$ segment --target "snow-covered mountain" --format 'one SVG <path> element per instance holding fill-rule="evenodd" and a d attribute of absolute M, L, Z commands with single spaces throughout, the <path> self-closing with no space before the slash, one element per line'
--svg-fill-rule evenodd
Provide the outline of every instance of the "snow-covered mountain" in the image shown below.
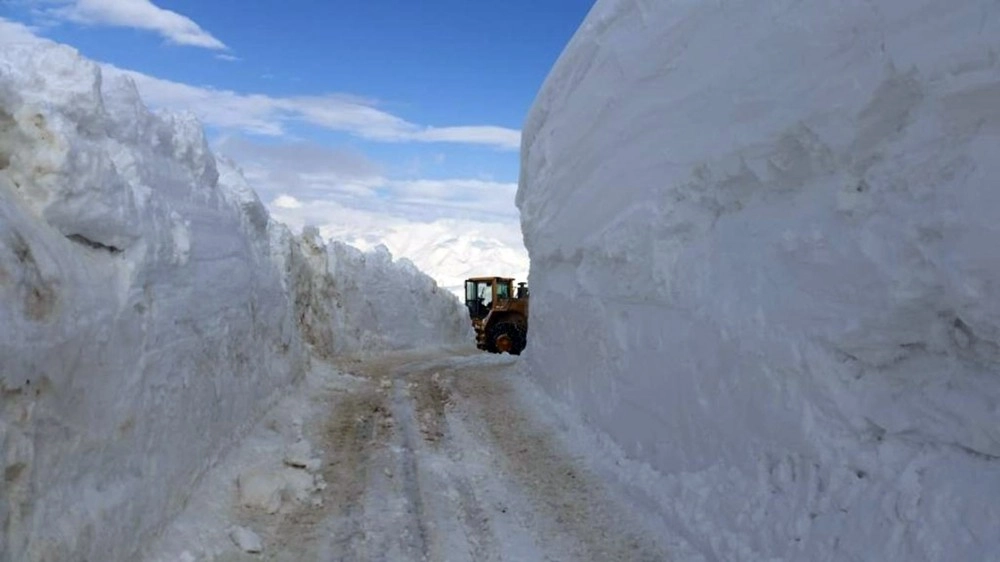
<path fill-rule="evenodd" d="M 441 220 L 430 223 L 410 223 L 379 228 L 379 233 L 358 234 L 355 230 L 332 224 L 325 225 L 320 229 L 324 237 L 342 241 L 362 249 L 373 249 L 379 245 L 384 245 L 395 255 L 407 258 L 438 281 L 442 287 L 462 297 L 464 289 L 464 280 L 472 276 L 493 275 L 510 276 L 526 282 L 528 270 L 527 256 L 519 240 L 503 240 L 511 231 L 509 225 L 455 220 Z"/>
<path fill-rule="evenodd" d="M 340 244 L 322 242 L 311 232 L 299 237 L 274 220 L 232 164 L 215 158 L 198 123 L 190 117 L 148 111 L 129 78 L 103 76 L 99 67 L 69 48 L 36 38 L 23 28 L 0 20 L 0 458 L 5 472 L 0 491 L 0 560 L 135 560 L 136 551 L 184 506 L 195 482 L 307 368 L 309 346 L 325 356 L 411 346 L 472 345 L 467 314 L 459 301 L 407 261 L 394 261 L 385 250 L 366 254 Z"/>
<path fill-rule="evenodd" d="M 1000 189 L 1000 43 L 1000 11 L 995 3 L 978 0 L 647 2 L 636 0 L 599 0 L 547 79 L 526 122 L 518 199 L 532 271 L 532 324 L 527 356 L 530 373 L 618 444 L 629 457 L 656 470 L 644 484 L 697 560 L 995 560 L 1000 549 L 1000 351 Z"/>
<path fill-rule="evenodd" d="M 471 276 L 492 275 L 510 276 L 525 281 L 528 273 L 528 258 L 516 222 L 448 218 L 420 221 L 391 213 L 371 211 L 355 208 L 329 200 L 293 206 L 278 196 L 269 206 L 273 217 L 297 231 L 313 225 L 317 227 L 324 238 L 341 241 L 367 251 L 384 245 L 393 255 L 408 259 L 433 278 L 444 288 L 462 297 L 464 280 Z"/>

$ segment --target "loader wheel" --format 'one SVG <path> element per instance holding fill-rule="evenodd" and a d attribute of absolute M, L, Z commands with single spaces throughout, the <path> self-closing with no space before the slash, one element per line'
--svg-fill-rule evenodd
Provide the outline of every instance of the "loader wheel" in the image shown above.
<path fill-rule="evenodd" d="M 490 331 L 489 340 L 491 351 L 498 353 L 508 352 L 512 355 L 519 355 L 524 348 L 526 343 L 525 333 L 521 325 L 511 322 L 502 322 L 495 325 Z"/>

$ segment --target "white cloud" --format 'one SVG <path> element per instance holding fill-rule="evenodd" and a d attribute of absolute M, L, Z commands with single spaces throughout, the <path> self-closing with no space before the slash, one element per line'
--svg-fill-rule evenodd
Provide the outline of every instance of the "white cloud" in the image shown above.
<path fill-rule="evenodd" d="M 163 79 L 102 62 L 102 71 L 108 77 L 124 75 L 134 80 L 144 101 L 151 106 L 194 113 L 205 124 L 225 130 L 272 136 L 287 135 L 287 126 L 292 123 L 303 123 L 372 140 L 388 142 L 443 142 L 491 146 L 503 150 L 519 150 L 520 131 L 494 126 L 429 127 L 416 124 L 377 108 L 373 101 L 355 96 L 342 95 L 278 97 L 191 85 Z M 28 27 L 1 19 L 3 33 L 0 37 L 0 43 L 20 41 L 42 41 Z M 92 0 L 101 5 L 115 3 L 108 0 Z"/>
<path fill-rule="evenodd" d="M 231 54 L 227 53 L 220 53 L 215 55 L 215 58 L 221 60 L 228 62 L 237 62 L 242 60 L 241 58 Z"/>
<path fill-rule="evenodd" d="M 293 145 L 267 145 L 236 137 L 227 137 L 216 143 L 215 150 L 239 163 L 246 177 L 265 201 L 288 202 L 281 197 L 293 197 L 306 208 L 318 201 L 333 201 L 350 208 L 421 221 L 459 218 L 517 223 L 519 215 L 514 203 L 517 184 L 460 178 L 438 179 L 393 179 L 385 177 L 377 166 L 360 153 L 330 149 L 307 143 L 297 143 Z"/>
<path fill-rule="evenodd" d="M 445 141 L 490 144 L 516 149 L 520 146 L 520 132 L 513 130 L 499 127 L 487 126 L 470 127 L 466 126 L 457 126 L 455 127 L 429 127 L 417 133 L 419 140 L 434 142 Z"/>
<path fill-rule="evenodd" d="M 506 150 L 518 150 L 520 145 L 520 131 L 494 126 L 431 127 L 418 125 L 379 109 L 369 100 L 343 95 L 276 97 L 259 94 L 247 94 L 174 82 L 105 64 L 102 69 L 110 75 L 121 74 L 129 76 L 135 81 L 145 101 L 155 106 L 190 111 L 207 124 L 217 127 L 267 135 L 284 135 L 289 122 L 300 122 L 334 131 L 348 133 L 362 138 L 387 142 L 443 142 L 484 145 Z"/>
<path fill-rule="evenodd" d="M 70 0 L 67 4 L 48 11 L 49 15 L 82 24 L 137 28 L 157 33 L 172 43 L 179 45 L 192 46 L 216 50 L 226 50 L 226 45 L 206 31 L 188 17 L 169 10 L 158 7 L 148 0 Z"/>
<path fill-rule="evenodd" d="M 293 209 L 297 209 L 302 207 L 302 203 L 294 197 L 286 194 L 282 194 L 273 200 L 270 204 L 275 208 L 292 210 Z"/>
<path fill-rule="evenodd" d="M 271 200 L 285 193 L 303 201 L 331 198 L 346 199 L 350 198 L 373 199 L 376 195 L 374 189 L 386 183 L 380 166 L 358 151 L 339 148 L 330 148 L 313 143 L 301 142 L 275 144 L 255 141 L 241 136 L 230 135 L 220 139 L 214 143 L 215 150 L 239 163 L 244 173 L 265 200 Z"/>
<path fill-rule="evenodd" d="M 252 133 L 267 135 L 281 135 L 285 133 L 283 125 L 288 116 L 283 114 L 273 98 L 264 95 L 242 94 L 226 90 L 197 87 L 158 78 L 134 71 L 124 70 L 109 64 L 102 64 L 102 70 L 107 76 L 124 75 L 134 80 L 144 101 L 152 106 L 193 112 L 206 124 L 226 129 L 236 129 Z"/>
<path fill-rule="evenodd" d="M 460 179 L 437 180 L 422 179 L 414 180 L 395 180 L 386 182 L 385 190 L 391 198 L 395 206 L 409 210 L 425 206 L 434 209 L 439 216 L 474 217 L 490 220 L 515 221 L 519 215 L 514 203 L 517 187 L 516 183 L 491 182 L 474 179 Z"/>

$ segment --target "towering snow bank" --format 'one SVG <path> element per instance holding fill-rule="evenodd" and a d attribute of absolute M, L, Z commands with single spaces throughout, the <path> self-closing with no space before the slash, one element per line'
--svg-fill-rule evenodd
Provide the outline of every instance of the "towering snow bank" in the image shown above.
<path fill-rule="evenodd" d="M 4 480 L 0 488 L 0 560 L 127 560 L 185 501 L 193 481 L 268 404 L 268 397 L 303 373 L 301 341 L 279 270 L 272 261 L 267 214 L 257 200 L 221 179 L 199 125 L 191 118 L 152 114 L 143 107 L 132 83 L 122 80 L 103 82 L 98 68 L 67 48 L 37 41 L 0 47 L 0 439 Z"/>
<path fill-rule="evenodd" d="M 660 471 L 667 512 L 705 558 L 728 560 L 976 560 L 996 557 L 1000 544 L 1000 299 L 1000 63 L 1000 11 L 995 3 L 973 0 L 655 2 L 600 0 L 547 79 L 525 126 L 519 205 L 531 262 L 532 326 L 528 368 L 550 391 L 580 409 L 629 454 Z"/>
<path fill-rule="evenodd" d="M 302 336 L 325 354 L 473 342 L 467 317 L 459 302 L 406 262 L 393 263 L 386 251 L 366 255 L 336 243 L 328 250 L 315 238 L 299 239 L 273 220 L 233 163 L 215 159 L 193 117 L 151 113 L 143 105 L 133 83 L 124 77 L 104 80 L 98 67 L 68 48 L 43 41 L 0 19 L 0 462 L 4 479 L 0 487 L 0 560 L 132 560 L 138 548 L 184 505 L 193 483 L 262 414 L 278 391 L 300 378 L 307 363 Z"/>
<path fill-rule="evenodd" d="M 298 241 L 307 266 L 305 289 L 297 293 L 303 296 L 298 302 L 305 338 L 319 355 L 330 356 L 345 353 L 368 352 L 411 348 L 474 345 L 475 338 L 464 306 L 449 292 L 438 287 L 437 283 L 405 259 L 394 261 L 389 251 L 382 245 L 367 253 L 340 242 L 323 243 L 316 227 L 307 227 Z"/>

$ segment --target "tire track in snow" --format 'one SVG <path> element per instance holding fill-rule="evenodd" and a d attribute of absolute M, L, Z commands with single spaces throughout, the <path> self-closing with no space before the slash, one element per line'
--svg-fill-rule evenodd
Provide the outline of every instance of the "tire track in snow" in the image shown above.
<path fill-rule="evenodd" d="M 506 458 L 506 467 L 529 493 L 532 501 L 568 535 L 572 536 L 581 551 L 577 553 L 578 560 L 621 560 L 649 562 L 668 560 L 667 556 L 655 541 L 629 528 L 627 515 L 606 497 L 599 482 L 562 453 L 550 433 L 535 425 L 520 411 L 512 390 L 502 378 L 503 367 L 484 367 L 474 370 L 464 370 L 451 377 L 455 391 L 473 406 L 471 412 L 481 418 L 493 443 Z"/>
<path fill-rule="evenodd" d="M 231 552 L 214 558 L 215 562 L 242 562 L 259 561 L 278 562 L 321 561 L 334 560 L 348 562 L 369 560 L 366 530 L 362 524 L 365 520 L 364 499 L 371 477 L 371 457 L 384 447 L 392 432 L 392 422 L 386 393 L 368 380 L 358 389 L 346 393 L 330 392 L 315 398 L 329 405 L 329 415 L 315 420 L 319 427 L 308 436 L 314 443 L 320 443 L 323 451 L 321 474 L 326 485 L 319 495 L 321 503 L 300 506 L 289 512 L 272 515 L 255 509 L 238 508 L 238 523 L 256 530 L 264 540 L 265 551 L 257 555 L 240 552 Z"/>
<path fill-rule="evenodd" d="M 450 487 L 455 493 L 454 502 L 458 512 L 453 514 L 461 524 L 470 560 L 487 562 L 501 559 L 497 541 L 488 517 L 479 500 L 468 475 L 462 473 L 465 464 L 462 453 L 450 434 L 446 413 L 453 404 L 451 392 L 446 382 L 437 369 L 427 369 L 410 375 L 410 394 L 416 407 L 417 420 L 426 445 L 436 453 L 447 458 L 449 471 L 441 477 L 448 481 L 441 483 Z"/>
<path fill-rule="evenodd" d="M 335 406 L 333 413 L 324 430 L 324 445 L 331 454 L 324 475 L 330 493 L 325 495 L 324 504 L 331 503 L 336 513 L 336 524 L 333 530 L 331 546 L 339 553 L 336 560 L 368 560 L 364 555 L 365 531 L 361 523 L 364 519 L 363 499 L 370 477 L 370 458 L 373 450 L 382 446 L 390 438 L 392 418 L 385 394 L 376 390 L 346 398 Z M 315 527 L 319 520 L 309 525 Z"/>
<path fill-rule="evenodd" d="M 408 518 L 405 524 L 405 529 L 400 538 L 405 551 L 416 555 L 416 559 L 425 560 L 429 558 L 428 530 L 426 524 L 426 514 L 419 476 L 415 448 L 420 439 L 418 435 L 414 406 L 406 395 L 400 380 L 396 379 L 393 383 L 393 399 L 392 406 L 396 419 L 400 420 L 400 444 L 399 461 L 402 484 L 402 489 L 407 505 Z"/>
<path fill-rule="evenodd" d="M 362 505 L 354 512 L 352 525 L 358 530 L 354 533 L 364 537 L 364 560 L 380 561 L 440 559 L 430 555 L 435 542 L 427 523 L 431 518 L 427 512 L 419 457 L 423 424 L 419 422 L 414 401 L 407 393 L 405 383 L 416 367 L 440 357 L 440 352 L 399 352 L 361 362 L 358 367 L 363 375 L 377 384 L 391 429 L 378 440 L 363 460 L 367 476 L 364 490 L 358 490 L 357 502 Z M 338 544 L 331 551 L 336 553 L 335 560 L 357 560 L 358 544 Z M 344 552 L 335 552 L 343 547 L 348 547 Z"/>
<path fill-rule="evenodd" d="M 448 562 L 557 561 L 640 561 L 667 560 L 654 542 L 629 526 L 630 517 L 609 500 L 600 482 L 560 451 L 553 435 L 523 411 L 507 381 L 511 365 L 486 364 L 448 355 L 410 352 L 339 365 L 340 370 L 358 378 L 351 389 L 313 395 L 329 414 L 313 416 L 308 438 L 323 449 L 322 475 L 327 484 L 320 506 L 303 506 L 272 523 L 243 521 L 262 534 L 266 550 L 260 555 L 236 553 L 215 560 L 288 562 L 297 561 Z"/>

